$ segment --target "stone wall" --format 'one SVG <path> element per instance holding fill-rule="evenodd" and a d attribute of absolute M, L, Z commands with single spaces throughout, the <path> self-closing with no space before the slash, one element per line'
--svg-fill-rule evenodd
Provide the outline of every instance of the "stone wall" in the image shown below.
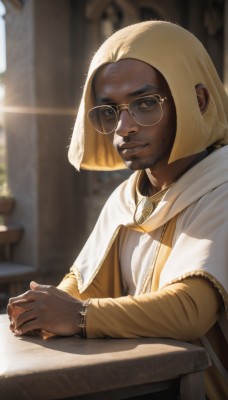
<path fill-rule="evenodd" d="M 14 261 L 36 266 L 40 274 L 49 275 L 54 280 L 68 270 L 85 239 L 85 209 L 83 199 L 83 186 L 85 182 L 67 161 L 67 150 L 74 123 L 77 105 L 73 101 L 72 85 L 71 42 L 71 16 L 70 1 L 64 0 L 41 0 L 37 1 L 32 0 L 24 2 L 23 10 L 18 10 L 7 2 L 6 22 L 7 48 L 6 105 L 16 107 L 15 112 L 6 115 L 6 125 L 9 183 L 16 200 L 16 206 L 11 218 L 13 222 L 21 225 L 26 229 L 20 243 L 14 250 Z M 72 115 L 62 115 L 69 109 L 73 109 Z M 57 110 L 59 115 L 54 115 Z"/>

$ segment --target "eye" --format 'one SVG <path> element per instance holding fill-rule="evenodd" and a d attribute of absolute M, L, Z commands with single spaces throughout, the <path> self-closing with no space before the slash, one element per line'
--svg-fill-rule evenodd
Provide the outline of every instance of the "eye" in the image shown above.
<path fill-rule="evenodd" d="M 102 117 L 106 118 L 115 117 L 115 111 L 113 107 L 109 106 L 103 106 L 99 108 L 99 113 L 100 113 Z"/>
<path fill-rule="evenodd" d="M 150 97 L 145 97 L 137 99 L 134 102 L 134 106 L 141 109 L 151 109 L 155 107 L 158 103 L 158 99 L 156 97 L 152 96 Z"/>

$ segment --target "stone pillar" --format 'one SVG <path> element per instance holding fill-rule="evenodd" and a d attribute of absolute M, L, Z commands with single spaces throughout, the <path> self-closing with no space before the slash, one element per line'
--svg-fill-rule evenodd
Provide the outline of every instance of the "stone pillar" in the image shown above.
<path fill-rule="evenodd" d="M 225 89 L 228 95 L 228 2 L 226 1 L 225 1 L 224 20 L 224 71 L 223 75 L 224 77 L 224 83 Z"/>
<path fill-rule="evenodd" d="M 81 175 L 76 172 L 68 162 L 67 151 L 74 123 L 76 112 L 76 104 L 73 104 L 71 58 L 71 0 L 31 0 L 25 2 L 21 11 L 15 8 L 7 1 L 6 8 L 7 68 L 6 85 L 6 106 L 16 106 L 15 111 L 6 115 L 6 126 L 9 184 L 16 200 L 16 206 L 12 215 L 12 222 L 22 225 L 25 230 L 21 241 L 14 250 L 14 260 L 35 266 L 42 276 L 41 280 L 47 279 L 55 284 L 64 273 L 69 269 L 85 239 L 85 233 L 83 229 L 86 216 L 82 196 L 84 183 Z M 63 115 L 69 109 L 75 110 L 71 115 Z M 54 114 L 58 110 L 58 115 Z"/>

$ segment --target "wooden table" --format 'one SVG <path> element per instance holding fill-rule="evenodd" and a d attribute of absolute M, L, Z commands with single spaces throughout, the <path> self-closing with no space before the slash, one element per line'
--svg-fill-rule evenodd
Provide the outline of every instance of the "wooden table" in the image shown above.
<path fill-rule="evenodd" d="M 173 340 L 151 339 L 83 339 L 75 337 L 42 339 L 38 337 L 15 337 L 8 329 L 9 324 L 7 315 L 0 315 L 0 400 L 21 400 L 28 399 L 32 400 L 59 399 L 72 397 L 85 400 L 97 400 L 124 399 L 133 397 L 139 394 L 151 393 L 175 386 L 180 385 L 181 400 L 200 400 L 205 398 L 203 384 L 203 371 L 211 364 L 206 352 L 202 348 L 183 342 Z"/>

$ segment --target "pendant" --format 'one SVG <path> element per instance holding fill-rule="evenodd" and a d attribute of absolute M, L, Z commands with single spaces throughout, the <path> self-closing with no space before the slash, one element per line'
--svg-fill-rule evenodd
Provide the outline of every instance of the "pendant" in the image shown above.
<path fill-rule="evenodd" d="M 147 197 L 144 197 L 137 205 L 134 216 L 134 220 L 136 224 L 141 225 L 151 214 L 155 208 L 155 205 L 151 199 Z"/>

